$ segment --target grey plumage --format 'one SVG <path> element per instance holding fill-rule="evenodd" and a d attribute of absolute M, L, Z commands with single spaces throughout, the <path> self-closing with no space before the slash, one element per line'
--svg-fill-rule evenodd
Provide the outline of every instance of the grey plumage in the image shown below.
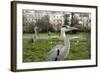
<path fill-rule="evenodd" d="M 67 58 L 68 54 L 69 54 L 69 49 L 70 49 L 70 42 L 68 38 L 66 38 L 66 36 L 65 36 L 65 31 L 70 31 L 68 29 L 66 30 L 66 28 L 63 28 L 61 29 L 61 38 L 64 40 L 64 43 L 63 44 L 56 45 L 56 46 L 52 48 L 51 50 L 48 52 L 48 61 L 61 61 L 61 60 L 64 60 L 66 56 Z M 58 52 L 59 52 L 59 55 L 58 55 Z M 59 51 L 58 50 L 59 50 Z"/>

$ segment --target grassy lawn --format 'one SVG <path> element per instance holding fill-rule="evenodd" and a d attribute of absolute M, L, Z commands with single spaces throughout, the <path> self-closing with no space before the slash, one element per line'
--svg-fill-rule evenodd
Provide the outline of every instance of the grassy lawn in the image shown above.
<path fill-rule="evenodd" d="M 54 38 L 50 38 L 49 40 L 47 33 L 41 33 L 40 32 L 39 37 L 46 37 L 44 38 L 40 38 L 35 41 L 36 42 L 30 43 L 28 38 L 27 40 L 25 37 L 29 37 L 33 34 L 24 34 L 23 37 L 23 62 L 33 62 L 46 61 L 47 59 L 48 53 L 51 49 L 52 48 L 57 44 L 62 43 L 63 43 L 63 41 L 58 39 L 60 37 Z M 67 34 L 67 37 L 71 38 L 74 37 L 78 36 L 80 38 L 74 38 L 70 40 L 71 45 L 70 48 L 70 52 L 67 58 L 64 59 L 67 60 L 76 60 L 89 59 L 91 58 L 90 49 L 90 44 L 87 39 L 90 37 L 88 36 L 89 34 L 84 32 L 80 32 L 76 34 Z M 59 34 L 57 33 L 51 33 L 51 36 L 59 36 Z"/>

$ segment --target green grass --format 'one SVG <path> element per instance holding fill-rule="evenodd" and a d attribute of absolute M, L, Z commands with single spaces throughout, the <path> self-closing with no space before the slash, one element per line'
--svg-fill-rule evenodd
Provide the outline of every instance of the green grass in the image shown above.
<path fill-rule="evenodd" d="M 88 43 L 80 44 L 76 44 L 76 45 L 73 43 L 71 43 L 71 47 L 69 55 L 66 59 L 69 60 L 79 60 L 86 59 L 90 59 L 91 54 L 90 53 L 90 45 Z"/>
<path fill-rule="evenodd" d="M 30 43 L 28 39 L 23 38 L 23 62 L 35 62 L 46 61 L 47 59 L 48 53 L 51 49 L 53 47 L 57 44 L 62 43 L 62 41 L 57 38 L 45 39 L 37 39 L 34 43 Z M 87 33 L 83 32 L 75 34 L 73 34 L 69 35 L 71 34 L 66 35 L 71 38 L 72 37 L 76 36 L 80 36 L 81 37 L 77 39 L 73 39 L 70 41 L 71 45 L 70 48 L 70 52 L 68 56 L 68 57 L 65 58 L 65 60 L 76 60 L 89 59 L 91 58 L 90 49 L 90 44 L 87 40 L 87 36 L 88 38 L 90 37 Z M 47 34 L 48 33 L 41 33 L 40 32 L 39 37 L 48 37 Z M 52 33 L 52 36 L 58 36 L 58 34 L 56 33 Z M 29 36 L 33 34 L 31 34 L 25 34 L 22 36 Z M 76 43 L 78 39 L 78 41 L 80 42 Z"/>

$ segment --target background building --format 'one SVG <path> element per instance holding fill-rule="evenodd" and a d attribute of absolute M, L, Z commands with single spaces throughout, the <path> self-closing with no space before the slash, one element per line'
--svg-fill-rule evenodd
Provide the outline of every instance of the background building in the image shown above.
<path fill-rule="evenodd" d="M 64 26 L 64 14 L 61 12 L 57 12 L 49 14 L 50 18 L 51 19 L 49 19 L 51 24 L 52 24 L 53 29 L 56 31 L 60 29 L 63 24 Z"/>
<path fill-rule="evenodd" d="M 90 30 L 91 26 L 91 14 L 87 13 L 70 12 L 58 11 L 51 11 L 37 10 L 30 10 L 24 9 L 23 12 L 23 31 L 26 32 L 34 32 L 34 27 L 36 26 L 40 29 L 38 30 L 42 32 L 53 31 L 59 31 L 60 29 L 63 25 L 67 25 L 71 26 L 76 27 L 83 31 L 84 30 Z"/>

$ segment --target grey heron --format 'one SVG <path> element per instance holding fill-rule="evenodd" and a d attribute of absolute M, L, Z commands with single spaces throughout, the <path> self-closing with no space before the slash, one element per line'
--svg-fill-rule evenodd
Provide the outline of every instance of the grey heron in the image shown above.
<path fill-rule="evenodd" d="M 70 30 L 76 29 L 76 28 L 68 26 L 63 26 L 61 29 L 61 33 L 60 34 L 62 40 L 63 38 L 63 44 L 59 44 L 52 48 L 48 53 L 48 61 L 60 61 L 65 59 L 65 57 L 67 57 L 69 53 L 70 47 L 70 39 L 69 41 L 68 36 L 67 38 L 65 32 L 72 31 Z"/>

